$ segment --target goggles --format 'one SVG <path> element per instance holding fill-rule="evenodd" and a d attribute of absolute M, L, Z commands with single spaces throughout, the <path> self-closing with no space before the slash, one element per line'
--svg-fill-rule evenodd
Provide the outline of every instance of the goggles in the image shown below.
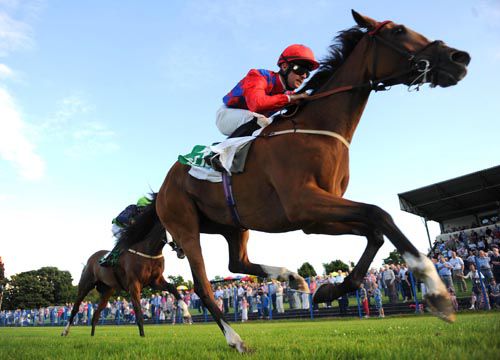
<path fill-rule="evenodd" d="M 300 76 L 304 75 L 305 74 L 307 78 L 308 77 L 310 73 L 310 69 L 304 66 L 298 64 L 292 63 L 289 65 L 291 66 L 291 70 L 296 74 Z"/>

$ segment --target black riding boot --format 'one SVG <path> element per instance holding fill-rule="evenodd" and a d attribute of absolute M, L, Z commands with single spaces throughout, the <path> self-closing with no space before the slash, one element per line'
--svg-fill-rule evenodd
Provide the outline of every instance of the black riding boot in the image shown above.
<path fill-rule="evenodd" d="M 117 265 L 121 251 L 118 245 L 114 245 L 116 246 L 108 253 L 99 260 L 99 265 L 100 265 L 104 267 L 112 267 Z"/>

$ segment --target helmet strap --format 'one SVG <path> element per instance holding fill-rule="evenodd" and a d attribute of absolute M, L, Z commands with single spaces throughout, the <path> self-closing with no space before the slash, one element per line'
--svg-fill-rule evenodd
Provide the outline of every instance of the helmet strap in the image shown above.
<path fill-rule="evenodd" d="M 288 68 L 285 70 L 284 71 L 280 65 L 280 69 L 279 73 L 283 78 L 283 80 L 286 90 L 291 91 L 295 90 L 289 86 L 288 81 L 288 76 L 292 70 L 292 68 L 291 64 L 287 61 L 286 60 L 284 61 L 288 64 Z"/>

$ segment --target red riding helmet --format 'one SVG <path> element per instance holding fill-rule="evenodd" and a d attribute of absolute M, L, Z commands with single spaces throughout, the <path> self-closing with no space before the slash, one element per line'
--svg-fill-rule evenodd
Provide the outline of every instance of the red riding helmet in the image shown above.
<path fill-rule="evenodd" d="M 282 63 L 289 62 L 293 62 L 298 60 L 302 62 L 306 62 L 311 64 L 311 70 L 317 69 L 319 67 L 319 63 L 316 60 L 314 54 L 310 48 L 304 45 L 298 44 L 294 44 L 289 46 L 282 52 L 277 63 L 279 67 Z"/>

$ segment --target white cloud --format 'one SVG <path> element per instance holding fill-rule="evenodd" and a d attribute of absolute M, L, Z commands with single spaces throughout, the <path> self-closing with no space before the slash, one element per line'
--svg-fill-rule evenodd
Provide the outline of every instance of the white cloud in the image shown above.
<path fill-rule="evenodd" d="M 32 30 L 30 26 L 22 20 L 15 19 L 3 9 L 0 9 L 0 56 L 5 56 L 14 51 L 21 49 L 31 48 L 33 45 L 33 41 L 31 35 Z M 9 9 L 13 12 L 14 12 L 14 9 Z"/>
<path fill-rule="evenodd" d="M 36 153 L 34 144 L 30 142 L 26 135 L 27 126 L 23 121 L 20 113 L 16 107 L 14 102 L 8 91 L 0 87 L 0 157 L 7 161 L 12 163 L 16 167 L 23 178 L 30 180 L 37 180 L 43 177 L 45 170 L 45 164 L 42 158 Z"/>
<path fill-rule="evenodd" d="M 14 73 L 9 67 L 4 64 L 1 64 L 0 62 L 0 79 L 5 79 L 13 77 Z"/>
<path fill-rule="evenodd" d="M 104 152 L 112 152 L 118 150 L 119 146 L 116 141 L 116 134 L 100 121 L 95 119 L 95 107 L 87 101 L 83 95 L 79 94 L 69 96 L 61 100 L 53 116 L 52 116 L 40 126 L 40 132 L 43 138 L 48 139 L 52 142 L 56 140 L 61 143 L 64 148 L 64 152 L 69 156 L 79 158 L 98 155 Z"/>

